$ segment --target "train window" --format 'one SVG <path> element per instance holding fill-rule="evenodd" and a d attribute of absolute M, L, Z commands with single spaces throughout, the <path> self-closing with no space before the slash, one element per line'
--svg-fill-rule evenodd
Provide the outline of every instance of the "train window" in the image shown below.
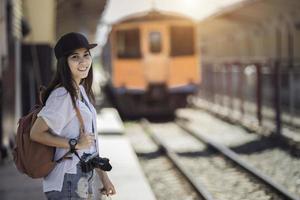
<path fill-rule="evenodd" d="M 193 27 L 187 26 L 172 26 L 170 29 L 170 46 L 171 48 L 170 55 L 173 56 L 193 55 L 195 53 L 194 50 L 195 37 L 194 36 L 194 31 Z"/>
<path fill-rule="evenodd" d="M 140 34 L 139 29 L 132 29 L 130 30 L 120 30 L 116 32 L 117 42 L 117 54 L 118 58 L 139 58 L 141 57 L 140 42 Z"/>
<path fill-rule="evenodd" d="M 149 35 L 149 41 L 150 51 L 153 53 L 159 53 L 161 50 L 161 45 L 162 47 L 161 40 L 161 33 L 159 32 L 150 32 Z"/>

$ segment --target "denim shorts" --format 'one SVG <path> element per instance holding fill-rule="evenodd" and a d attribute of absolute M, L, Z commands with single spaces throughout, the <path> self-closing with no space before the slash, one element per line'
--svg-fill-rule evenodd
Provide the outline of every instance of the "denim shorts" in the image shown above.
<path fill-rule="evenodd" d="M 82 172 L 82 171 L 79 164 L 77 164 L 77 174 L 70 174 L 66 173 L 64 176 L 63 186 L 61 191 L 50 191 L 45 193 L 46 196 L 48 200 L 76 200 L 91 199 L 93 191 L 92 190 L 93 172 L 86 173 Z"/>

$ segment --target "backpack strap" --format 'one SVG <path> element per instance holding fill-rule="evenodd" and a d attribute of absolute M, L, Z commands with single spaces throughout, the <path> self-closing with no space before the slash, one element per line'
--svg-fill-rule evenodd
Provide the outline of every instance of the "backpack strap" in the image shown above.
<path fill-rule="evenodd" d="M 85 130 L 84 125 L 83 119 L 81 114 L 77 106 L 75 108 L 76 114 L 80 124 L 80 135 L 82 132 L 83 134 Z"/>
<path fill-rule="evenodd" d="M 84 122 L 81 114 L 77 106 L 75 104 L 74 108 L 75 106 L 76 115 L 79 121 L 80 125 L 80 133 L 79 135 L 85 131 L 84 124 Z M 42 99 L 43 101 L 43 95 L 46 89 L 44 86 L 40 86 L 39 88 L 39 92 L 38 105 L 37 103 L 36 107 L 41 107 L 44 105 Z M 62 157 L 56 161 L 54 162 L 58 163 L 65 159 L 70 159 L 72 158 L 67 156 L 72 152 L 68 151 Z M 31 128 L 36 118 L 36 115 L 35 115 L 32 120 L 31 124 Z M 75 151 L 76 156 L 80 159 L 80 158 L 77 152 Z M 59 87 L 61 85 L 57 85 L 55 88 Z"/>
<path fill-rule="evenodd" d="M 75 108 L 76 114 L 80 124 L 80 135 L 82 132 L 83 134 L 85 130 L 84 128 L 84 124 L 82 116 L 77 106 Z M 68 156 L 71 152 L 70 150 L 64 154 L 61 158 L 56 161 L 56 163 L 58 163 L 64 160 L 65 159 L 72 159 L 72 157 L 68 157 Z M 81 159 L 78 154 L 77 151 L 74 152 L 75 154 L 79 159 L 80 161 Z"/>

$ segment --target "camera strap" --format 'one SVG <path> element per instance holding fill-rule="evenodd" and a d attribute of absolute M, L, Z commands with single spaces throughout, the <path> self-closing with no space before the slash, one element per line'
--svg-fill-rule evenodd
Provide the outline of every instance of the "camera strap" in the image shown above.
<path fill-rule="evenodd" d="M 76 150 L 73 152 L 69 151 L 66 153 L 59 159 L 54 162 L 59 163 L 65 159 L 72 159 L 72 157 L 68 157 L 69 154 L 73 153 L 77 156 L 80 161 L 82 160 L 78 154 Z"/>
<path fill-rule="evenodd" d="M 84 123 L 82 116 L 77 106 L 75 106 L 75 108 L 76 114 L 80 124 L 80 133 L 84 133 L 85 132 Z M 65 159 L 69 159 L 68 154 L 70 154 L 74 153 L 79 160 L 82 161 L 82 160 L 77 151 L 75 150 L 73 151 L 69 150 L 68 152 L 64 154 L 61 158 L 56 161 L 58 163 Z M 83 95 L 82 92 L 80 92 L 82 97 L 82 99 L 85 104 L 88 108 L 92 114 L 93 114 L 93 113 Z M 92 120 L 92 130 L 94 134 L 94 127 L 93 118 Z"/>
<path fill-rule="evenodd" d="M 73 152 L 76 156 L 77 156 L 80 161 L 82 161 L 82 160 L 78 154 L 76 150 Z"/>

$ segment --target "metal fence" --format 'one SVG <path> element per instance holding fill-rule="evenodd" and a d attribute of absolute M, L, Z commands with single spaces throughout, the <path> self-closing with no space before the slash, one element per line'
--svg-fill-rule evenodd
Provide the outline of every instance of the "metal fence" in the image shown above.
<path fill-rule="evenodd" d="M 296 95 L 300 93 L 300 62 L 284 60 L 270 60 L 264 61 L 230 62 L 204 63 L 202 67 L 202 82 L 199 95 L 208 101 L 227 109 L 238 113 L 242 116 L 247 116 L 254 117 L 260 125 L 271 125 L 279 132 L 281 128 L 281 124 L 288 124 L 296 127 L 300 127 L 300 95 Z"/>

